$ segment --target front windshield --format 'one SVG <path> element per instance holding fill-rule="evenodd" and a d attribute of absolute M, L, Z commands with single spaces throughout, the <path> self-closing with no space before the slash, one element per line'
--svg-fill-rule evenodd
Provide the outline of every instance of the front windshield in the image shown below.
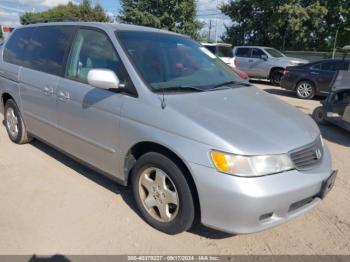
<path fill-rule="evenodd" d="M 232 58 L 234 57 L 232 48 L 229 46 L 219 46 L 221 45 L 217 46 L 217 55 L 220 57 L 228 57 Z"/>
<path fill-rule="evenodd" d="M 275 49 L 271 48 L 266 48 L 265 51 L 269 53 L 272 57 L 277 58 L 284 57 L 285 55 L 279 51 Z"/>
<path fill-rule="evenodd" d="M 168 90 L 176 88 L 180 89 L 207 90 L 222 86 L 223 83 L 238 83 L 243 82 L 235 72 L 228 66 L 204 47 L 189 38 L 182 36 L 164 33 L 132 31 L 117 31 L 116 35 L 141 75 L 153 91 Z"/>

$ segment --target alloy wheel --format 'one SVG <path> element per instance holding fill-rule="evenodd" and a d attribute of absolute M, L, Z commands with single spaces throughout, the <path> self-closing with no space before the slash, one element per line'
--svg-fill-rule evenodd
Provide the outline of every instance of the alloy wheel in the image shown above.
<path fill-rule="evenodd" d="M 151 167 L 144 170 L 141 175 L 139 181 L 139 194 L 143 205 L 147 211 L 152 217 L 158 221 L 163 222 L 169 222 L 175 219 L 179 209 L 179 198 L 177 190 L 174 183 L 166 173 L 160 169 L 155 167 Z"/>
<path fill-rule="evenodd" d="M 18 119 L 13 108 L 11 107 L 9 107 L 6 112 L 6 124 L 9 132 L 12 138 L 16 138 L 17 137 L 19 132 Z"/>
<path fill-rule="evenodd" d="M 303 98 L 307 98 L 311 97 L 313 92 L 313 88 L 311 84 L 306 82 L 304 82 L 300 84 L 297 88 L 297 92 L 299 96 Z"/>

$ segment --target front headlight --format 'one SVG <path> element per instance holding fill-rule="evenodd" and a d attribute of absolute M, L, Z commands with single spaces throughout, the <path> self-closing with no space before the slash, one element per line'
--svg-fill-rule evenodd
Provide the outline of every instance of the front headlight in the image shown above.
<path fill-rule="evenodd" d="M 237 155 L 215 151 L 211 151 L 210 155 L 213 162 L 217 170 L 220 172 L 233 175 L 245 177 L 251 177 L 262 176 L 281 172 L 293 169 L 294 166 L 290 158 L 287 154 L 272 155 L 252 156 L 245 156 Z"/>

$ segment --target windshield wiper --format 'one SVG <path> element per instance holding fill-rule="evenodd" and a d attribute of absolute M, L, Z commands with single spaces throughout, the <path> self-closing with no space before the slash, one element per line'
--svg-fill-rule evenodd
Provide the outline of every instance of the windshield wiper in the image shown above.
<path fill-rule="evenodd" d="M 206 91 L 202 89 L 197 87 L 191 86 L 173 86 L 175 87 L 158 88 L 154 91 L 157 92 L 190 92 L 201 92 Z"/>
<path fill-rule="evenodd" d="M 221 87 L 233 85 L 244 86 L 251 86 L 251 84 L 243 82 L 237 81 L 229 81 L 222 83 L 214 86 L 212 89 L 216 89 Z"/>

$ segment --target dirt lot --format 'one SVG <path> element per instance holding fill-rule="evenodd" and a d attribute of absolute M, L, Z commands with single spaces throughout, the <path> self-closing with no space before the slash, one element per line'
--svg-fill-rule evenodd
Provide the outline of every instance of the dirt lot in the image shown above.
<path fill-rule="evenodd" d="M 28 145 L 18 146 L 10 143 L 3 127 L 0 128 L 0 254 L 143 254 L 350 254 L 350 134 L 336 127 L 322 127 L 322 133 L 332 153 L 334 166 L 339 170 L 339 176 L 334 189 L 318 207 L 310 212 L 279 227 L 255 234 L 234 236 L 201 227 L 176 236 L 168 236 L 153 229 L 141 219 L 135 210 L 130 190 L 113 183 L 45 145 L 36 141 Z M 305 101 L 296 99 L 293 94 L 271 86 L 258 84 L 262 89 L 291 104 L 308 114 L 319 104 L 319 100 Z"/>

